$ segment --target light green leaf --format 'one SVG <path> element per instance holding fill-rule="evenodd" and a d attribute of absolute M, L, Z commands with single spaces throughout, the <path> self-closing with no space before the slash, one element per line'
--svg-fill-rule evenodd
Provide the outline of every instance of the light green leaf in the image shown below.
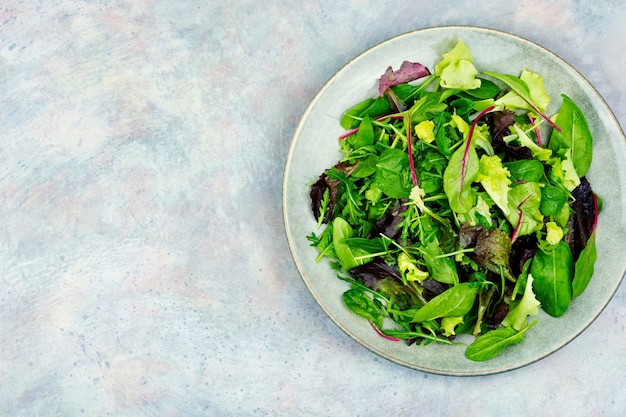
<path fill-rule="evenodd" d="M 463 316 L 458 316 L 454 317 L 443 317 L 441 321 L 441 325 L 444 331 L 444 336 L 448 336 L 455 335 L 455 330 L 456 326 L 464 322 Z"/>
<path fill-rule="evenodd" d="M 405 253 L 403 251 L 398 257 L 398 267 L 405 275 L 407 281 L 421 281 L 427 278 L 429 275 L 428 271 L 424 271 L 418 268 L 415 260 Z"/>
<path fill-rule="evenodd" d="M 516 124 L 514 124 L 513 127 L 515 134 L 517 135 L 521 145 L 530 149 L 533 156 L 534 157 L 541 161 L 547 161 L 550 157 L 552 155 L 552 151 L 549 149 L 540 147 L 528 137 L 524 131 Z"/>
<path fill-rule="evenodd" d="M 522 70 L 519 80 L 523 81 L 528 91 L 528 97 L 532 103 L 536 105 L 539 110 L 545 112 L 550 100 L 543 86 L 543 77 L 530 71 Z M 529 110 L 535 110 L 514 90 L 507 93 L 496 101 L 496 105 L 511 109 L 515 108 Z"/>
<path fill-rule="evenodd" d="M 447 53 L 443 54 L 443 58 L 435 67 L 435 75 L 440 76 L 440 85 L 445 88 L 467 90 L 475 89 L 480 87 L 481 83 L 480 79 L 476 78 L 478 71 L 473 64 L 473 57 L 468 47 L 463 42 L 459 40 L 453 49 Z"/>
<path fill-rule="evenodd" d="M 538 308 L 541 304 L 536 298 L 532 288 L 533 277 L 529 273 L 522 299 L 513 306 L 503 321 L 502 324 L 506 326 L 512 327 L 516 330 L 520 330 L 526 326 L 528 316 L 533 316 L 538 314 Z"/>
<path fill-rule="evenodd" d="M 562 228 L 558 226 L 555 222 L 546 222 L 546 230 L 547 234 L 546 237 L 546 241 L 551 245 L 556 245 L 563 237 L 563 232 Z"/>
<path fill-rule="evenodd" d="M 511 182 L 509 178 L 509 171 L 503 167 L 501 159 L 496 155 L 490 156 L 484 155 L 480 158 L 479 165 L 479 171 L 477 179 L 498 207 L 502 210 L 505 215 L 509 215 L 508 196 Z"/>

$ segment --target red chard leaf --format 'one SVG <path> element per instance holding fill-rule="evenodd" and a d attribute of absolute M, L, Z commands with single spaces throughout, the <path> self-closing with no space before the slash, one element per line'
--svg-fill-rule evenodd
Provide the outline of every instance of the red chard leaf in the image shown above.
<path fill-rule="evenodd" d="M 410 82 L 430 75 L 430 71 L 426 67 L 419 63 L 404 61 L 396 72 L 390 65 L 379 80 L 379 96 L 383 97 L 386 91 L 393 86 Z"/>

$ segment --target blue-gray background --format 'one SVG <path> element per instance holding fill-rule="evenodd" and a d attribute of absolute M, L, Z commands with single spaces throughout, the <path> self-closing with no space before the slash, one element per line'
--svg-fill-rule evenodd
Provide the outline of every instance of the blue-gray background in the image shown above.
<path fill-rule="evenodd" d="M 502 29 L 543 45 L 576 67 L 601 93 L 623 126 L 626 121 L 625 45 L 626 11 L 621 0 L 499 1 L 207 1 L 9 1 L 0 1 L 0 415 L 15 416 L 349 416 L 477 415 L 484 416 L 619 416 L 626 410 L 626 328 L 625 286 L 621 287 L 603 314 L 575 341 L 540 362 L 512 372 L 477 378 L 440 377 L 410 370 L 380 358 L 347 337 L 322 312 L 298 275 L 285 240 L 281 211 L 281 181 L 287 149 L 299 119 L 316 92 L 332 74 L 360 52 L 394 35 L 430 26 L 460 24 Z"/>

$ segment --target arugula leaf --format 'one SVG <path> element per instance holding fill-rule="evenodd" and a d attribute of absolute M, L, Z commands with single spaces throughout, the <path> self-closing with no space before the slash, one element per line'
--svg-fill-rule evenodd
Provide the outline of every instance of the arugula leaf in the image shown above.
<path fill-rule="evenodd" d="M 358 315 L 371 321 L 376 327 L 380 328 L 382 325 L 383 316 L 380 310 L 369 296 L 367 296 L 364 292 L 357 289 L 351 289 L 343 292 L 343 300 L 348 308 Z"/>

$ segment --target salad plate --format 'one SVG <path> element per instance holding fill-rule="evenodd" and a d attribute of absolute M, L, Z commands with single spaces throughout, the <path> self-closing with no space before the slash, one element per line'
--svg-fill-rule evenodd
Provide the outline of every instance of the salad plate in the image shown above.
<path fill-rule="evenodd" d="M 308 289 L 324 311 L 346 334 L 371 351 L 389 360 L 420 371 L 446 375 L 466 376 L 491 374 L 515 369 L 535 362 L 557 351 L 578 336 L 598 317 L 614 295 L 626 272 L 622 246 L 626 228 L 626 138 L 615 117 L 603 99 L 585 78 L 571 66 L 550 51 L 530 41 L 514 35 L 490 29 L 464 26 L 443 26 L 414 31 L 387 40 L 358 55 L 329 79 L 307 108 L 296 130 L 286 159 L 283 183 L 283 214 L 287 237 L 295 263 Z M 380 336 L 367 321 L 351 312 L 344 303 L 341 294 L 349 288 L 349 284 L 337 278 L 337 273 L 325 258 L 319 261 L 316 248 L 310 246 L 306 236 L 319 231 L 311 209 L 310 186 L 323 171 L 341 158 L 337 139 L 345 132 L 339 122 L 344 112 L 355 104 L 377 93 L 377 81 L 389 65 L 398 68 L 403 61 L 418 62 L 432 69 L 444 53 L 452 48 L 459 41 L 463 41 L 472 52 L 474 64 L 479 70 L 513 74 L 528 70 L 542 75 L 545 89 L 552 98 L 565 94 L 577 103 L 585 116 L 593 139 L 593 161 L 586 176 L 602 200 L 602 207 L 597 226 L 597 258 L 594 274 L 585 292 L 575 299 L 562 317 L 554 318 L 540 310 L 537 323 L 521 344 L 509 347 L 500 355 L 484 362 L 469 361 L 463 353 L 473 339 L 472 335 L 459 335 L 452 345 L 431 344 L 415 345 L 392 341 Z M 554 114 L 558 109 L 558 100 L 552 100 L 547 113 Z"/>

